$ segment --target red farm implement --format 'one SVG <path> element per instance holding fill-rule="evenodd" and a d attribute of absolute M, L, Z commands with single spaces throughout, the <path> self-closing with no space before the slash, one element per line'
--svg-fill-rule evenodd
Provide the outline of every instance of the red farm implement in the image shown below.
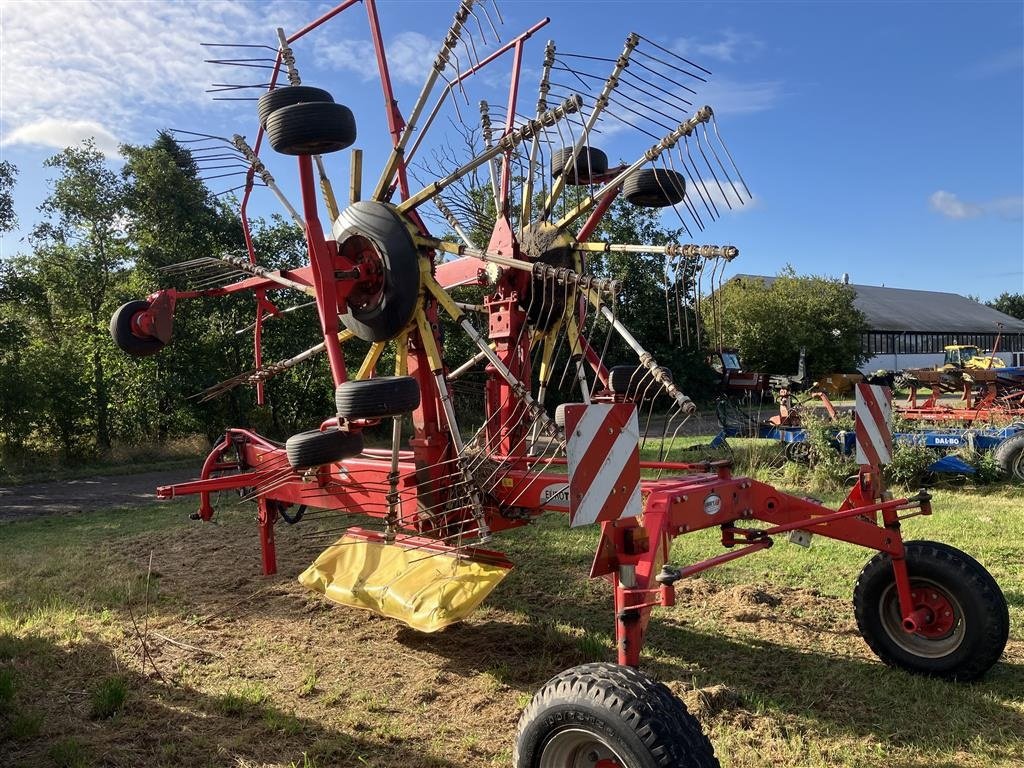
<path fill-rule="evenodd" d="M 665 260 L 667 332 L 682 343 L 700 337 L 700 276 L 721 279 L 721 266 L 739 254 L 731 245 L 612 243 L 591 238 L 615 200 L 677 213 L 683 230 L 700 229 L 750 196 L 708 106 L 691 110 L 686 99 L 711 73 L 647 39 L 631 33 L 603 77 L 582 70 L 596 59 L 545 46 L 537 106 L 523 117 L 519 81 L 527 42 L 548 20 L 486 50 L 472 39 L 500 21 L 493 3 L 462 1 L 413 108 L 404 116 L 394 96 L 374 1 L 363 2 L 376 54 L 391 150 L 372 187 L 361 187 L 361 155 L 353 154 L 349 205 L 339 207 L 327 178 L 325 156 L 355 142 L 353 114 L 321 90 L 301 85 L 290 45 L 357 3 L 351 0 L 280 42 L 269 88 L 259 99 L 260 130 L 252 147 L 239 137 L 203 140 L 248 162 L 241 213 L 249 251 L 243 256 L 213 256 L 176 267 L 178 285 L 120 309 L 111 322 L 114 340 L 131 355 L 153 354 L 170 341 L 176 303 L 198 296 L 250 293 L 255 297 L 255 369 L 211 388 L 210 397 L 238 385 L 255 385 L 260 402 L 271 377 L 326 352 L 337 408 L 319 427 L 291 437 L 283 446 L 246 429 L 229 429 L 208 457 L 198 480 L 158 489 L 160 498 L 199 495 L 198 518 L 211 519 L 215 493 L 236 489 L 257 505 L 265 574 L 276 572 L 274 525 L 310 509 L 358 514 L 374 522 L 349 528 L 300 578 L 343 605 L 365 608 L 429 632 L 466 617 L 500 581 L 512 564 L 491 546 L 505 531 L 527 525 L 545 511 L 568 513 L 570 525 L 599 524 L 602 532 L 590 575 L 612 584 L 618 664 L 590 664 L 565 671 L 546 684 L 520 718 L 513 759 L 517 766 L 626 768 L 718 765 L 699 725 L 665 687 L 637 671 L 652 610 L 675 605 L 675 584 L 693 574 L 769 548 L 782 533 L 805 540 L 815 533 L 876 551 L 853 593 L 857 621 L 867 642 L 886 663 L 924 674 L 965 681 L 982 675 L 999 659 L 1008 633 L 1007 605 L 991 576 L 969 556 L 943 544 L 903 541 L 900 520 L 932 512 L 928 494 L 893 499 L 880 481 L 886 429 L 875 392 L 871 440 L 858 483 L 836 511 L 733 473 L 727 462 L 696 464 L 673 461 L 667 452 L 694 405 L 618 316 L 628 289 L 598 267 L 608 255 L 657 254 Z M 413 189 L 417 160 L 443 110 L 456 111 L 479 70 L 503 58 L 512 65 L 506 105 L 480 104 L 482 147 L 455 168 L 428 167 L 432 180 Z M 289 269 L 265 269 L 251 241 L 246 210 L 257 177 L 277 195 L 305 232 L 309 263 Z M 314 299 L 323 342 L 282 362 L 264 363 L 260 343 L 280 310 L 269 298 L 291 293 Z M 259 158 L 264 136 L 278 153 L 296 156 L 302 204 L 290 205 Z M 722 552 L 690 565 L 672 565 L 673 538 L 710 527 L 721 531 Z M 590 139 L 614 124 L 633 136 L 649 134 L 633 163 L 612 165 Z M 460 423 L 461 377 L 484 365 L 482 424 Z M 459 192 L 478 171 L 496 215 L 486 237 Z M 656 402 L 660 404 L 657 461 L 640 458 Z M 447 360 L 445 335 L 461 333 L 472 351 L 467 359 Z M 390 448 L 365 449 L 363 432 L 390 425 Z M 636 358 L 632 366 L 606 366 L 611 340 Z M 347 367 L 343 350 L 348 342 L 369 348 L 360 364 Z M 430 205 L 440 214 L 440 238 L 427 229 Z M 551 411 L 555 391 L 572 402 Z M 474 288 L 473 300 L 458 299 L 465 286 Z M 402 439 L 407 418 L 413 437 Z"/>

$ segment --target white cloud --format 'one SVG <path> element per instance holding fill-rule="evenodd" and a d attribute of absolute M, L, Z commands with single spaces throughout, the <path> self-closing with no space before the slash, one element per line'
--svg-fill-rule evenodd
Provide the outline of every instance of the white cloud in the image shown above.
<path fill-rule="evenodd" d="M 389 72 L 394 82 L 419 85 L 425 80 L 441 43 L 415 31 L 405 31 L 394 36 L 386 47 L 386 53 Z M 375 79 L 378 75 L 378 67 L 373 46 L 369 40 L 348 39 L 342 40 L 318 38 L 313 46 L 320 65 L 354 73 L 364 81 Z M 461 45 L 455 54 L 465 70 L 468 63 L 468 57 Z M 450 61 L 451 67 L 456 64 L 454 57 Z M 451 68 L 445 72 L 451 78 Z"/>
<path fill-rule="evenodd" d="M 749 59 L 758 54 L 765 46 L 764 42 L 747 33 L 741 33 L 731 29 L 725 29 L 718 39 L 710 40 L 694 38 L 679 38 L 672 46 L 676 52 L 700 65 L 701 58 L 723 62 L 732 62 Z"/>
<path fill-rule="evenodd" d="M 120 142 L 114 134 L 98 122 L 87 120 L 65 120 L 53 118 L 45 118 L 21 126 L 6 134 L 0 142 L 0 146 L 21 144 L 56 148 L 60 149 L 81 143 L 85 139 L 94 138 L 97 148 L 109 157 L 117 157 Z"/>
<path fill-rule="evenodd" d="M 938 190 L 929 197 L 929 205 L 935 211 L 949 218 L 959 220 L 991 215 L 1010 220 L 1019 220 L 1024 217 L 1024 197 L 1018 196 L 1009 196 L 978 202 L 971 202 L 962 200 L 954 193 L 943 190 Z"/>
<path fill-rule="evenodd" d="M 50 125 L 44 135 L 53 135 L 55 124 L 103 123 L 108 137 L 136 138 L 142 130 L 147 133 L 182 110 L 214 106 L 210 94 L 205 92 L 212 80 L 259 81 L 265 70 L 230 70 L 203 64 L 203 59 L 269 55 L 229 49 L 201 48 L 201 42 L 235 42 L 276 44 L 274 27 L 296 28 L 303 10 L 287 3 L 253 4 L 235 0 L 219 0 L 202 4 L 170 2 L 93 2 L 3 3 L 2 45 L 5 64 L 0 73 L 0 110 L 5 132 L 14 135 L 30 128 L 38 134 L 39 124 Z"/>
<path fill-rule="evenodd" d="M 784 95 L 783 84 L 779 81 L 763 81 L 746 83 L 722 78 L 712 80 L 708 85 L 702 87 L 700 98 L 701 103 L 707 103 L 712 107 L 717 115 L 728 115 L 747 114 L 771 110 Z"/>

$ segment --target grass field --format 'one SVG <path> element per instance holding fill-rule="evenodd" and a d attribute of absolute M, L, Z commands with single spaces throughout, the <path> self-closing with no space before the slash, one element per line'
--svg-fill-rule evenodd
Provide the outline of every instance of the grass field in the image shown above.
<path fill-rule="evenodd" d="M 612 658 L 610 589 L 585 577 L 597 538 L 595 529 L 570 530 L 558 514 L 499 540 L 518 566 L 470 621 L 434 635 L 420 635 L 389 620 L 332 606 L 299 586 L 294 578 L 336 534 L 314 534 L 338 526 L 337 519 L 278 529 L 279 577 L 259 577 L 259 547 L 251 508 L 224 505 L 212 525 L 188 521 L 186 502 L 143 509 L 40 519 L 0 526 L 0 766 L 66 766 L 509 766 L 516 719 L 534 691 L 551 675 L 576 663 Z M 1011 639 L 1003 660 L 978 684 L 958 685 L 914 677 L 879 664 L 857 634 L 850 601 L 853 581 L 871 553 L 816 538 L 810 551 L 785 544 L 680 584 L 678 607 L 655 613 L 643 665 L 680 696 L 708 730 L 724 766 L 1020 766 L 1024 760 L 1024 548 L 1017 536 L 1024 528 L 1024 490 L 995 487 L 985 490 L 936 492 L 934 516 L 906 521 L 905 536 L 945 541 L 971 553 L 990 569 L 1010 602 Z M 677 538 L 671 560 L 679 565 L 719 551 L 712 534 Z"/>

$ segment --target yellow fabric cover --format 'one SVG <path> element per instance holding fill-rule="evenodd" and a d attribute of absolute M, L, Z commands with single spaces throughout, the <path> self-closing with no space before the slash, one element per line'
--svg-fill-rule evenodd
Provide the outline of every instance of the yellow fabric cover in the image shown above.
<path fill-rule="evenodd" d="M 332 601 L 347 606 L 369 610 L 380 615 L 396 619 L 419 631 L 434 632 L 468 617 L 507 574 L 508 568 L 453 555 L 403 547 L 345 535 L 325 550 L 309 568 L 298 577 L 301 584 L 323 594 Z"/>

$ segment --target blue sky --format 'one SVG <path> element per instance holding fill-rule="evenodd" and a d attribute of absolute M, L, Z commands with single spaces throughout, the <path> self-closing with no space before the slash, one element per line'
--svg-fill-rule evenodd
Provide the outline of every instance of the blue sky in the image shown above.
<path fill-rule="evenodd" d="M 714 72 L 694 102 L 710 103 L 756 201 L 743 210 L 725 215 L 696 240 L 736 244 L 742 252 L 731 271 L 772 274 L 789 262 L 800 272 L 837 275 L 848 271 L 853 282 L 976 294 L 987 300 L 1003 291 L 1024 292 L 1024 6 L 1020 3 L 800 2 L 505 2 L 498 3 L 504 22 L 499 31 L 505 40 L 549 14 L 552 22 L 527 42 L 521 95 L 523 111 L 532 112 L 545 40 L 555 39 L 559 51 L 617 57 L 630 30 L 688 57 Z M 24 231 L 37 219 L 35 208 L 47 193 L 43 159 L 88 134 L 113 154 L 118 142 L 146 143 L 165 126 L 254 138 L 257 126 L 252 102 L 213 102 L 203 90 L 210 81 L 239 80 L 251 73 L 202 64 L 210 55 L 199 42 L 222 41 L 275 44 L 274 27 L 293 31 L 329 7 L 318 3 L 246 3 L 224 0 L 206 3 L 0 2 L 2 62 L 0 74 L 0 153 L 22 170 L 14 196 Z M 363 8 L 358 4 L 295 47 L 304 82 L 326 88 L 355 112 L 370 185 L 380 167 L 388 139 Z M 379 12 L 401 107 L 409 109 L 455 9 L 455 2 L 381 2 Z M 461 116 L 474 120 L 480 96 L 501 104 L 507 94 L 508 56 L 478 75 L 460 105 Z M 652 141 L 629 131 L 611 131 L 595 142 L 615 160 L 633 161 Z M 294 200 L 293 161 L 274 157 L 271 169 Z M 3 237 L 0 252 L 4 257 L 25 248 L 22 231 Z M 337 186 L 345 187 L 347 154 L 328 158 Z M 257 214 L 279 210 L 265 190 L 253 203 Z M 434 141 L 455 135 L 442 118 L 429 137 Z"/>

